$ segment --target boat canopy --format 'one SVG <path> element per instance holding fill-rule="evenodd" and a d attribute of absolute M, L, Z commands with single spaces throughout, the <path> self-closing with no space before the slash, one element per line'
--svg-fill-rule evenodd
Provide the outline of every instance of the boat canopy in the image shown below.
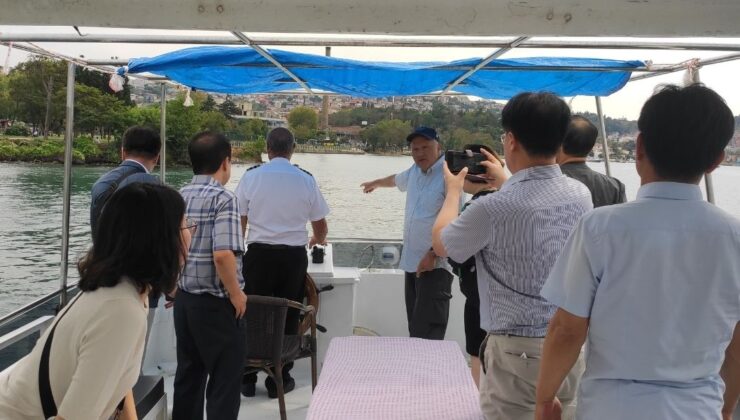
<path fill-rule="evenodd" d="M 251 47 L 205 46 L 183 49 L 150 58 L 138 58 L 130 60 L 128 66 L 118 69 L 118 74 L 153 73 L 197 90 L 229 94 L 276 93 L 304 89 L 312 91 L 370 98 L 438 94 L 446 89 L 453 81 L 460 80 L 454 87 L 454 92 L 489 99 L 507 99 L 523 91 L 549 91 L 567 97 L 579 95 L 606 96 L 617 91 L 627 83 L 633 70 L 646 67 L 643 61 L 623 61 L 606 59 L 541 57 L 487 60 L 474 58 L 445 62 L 412 62 L 406 63 L 362 61 L 277 50 L 257 50 Z"/>

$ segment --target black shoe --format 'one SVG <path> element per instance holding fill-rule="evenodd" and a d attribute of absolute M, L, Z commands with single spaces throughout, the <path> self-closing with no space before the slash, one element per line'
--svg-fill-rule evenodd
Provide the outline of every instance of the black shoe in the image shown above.
<path fill-rule="evenodd" d="M 256 392 L 256 385 L 253 381 L 248 383 L 242 383 L 241 386 L 241 392 L 243 396 L 248 397 L 254 397 Z"/>
<path fill-rule="evenodd" d="M 277 387 L 275 383 L 272 378 L 268 377 L 265 382 L 265 386 L 267 389 L 269 398 L 278 398 L 278 394 Z M 289 376 L 283 380 L 284 395 L 295 389 L 295 380 Z"/>

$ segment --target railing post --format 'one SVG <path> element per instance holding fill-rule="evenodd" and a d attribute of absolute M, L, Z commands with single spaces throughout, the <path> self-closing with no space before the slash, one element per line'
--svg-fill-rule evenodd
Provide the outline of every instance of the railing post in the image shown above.
<path fill-rule="evenodd" d="M 162 143 L 160 158 L 159 162 L 161 175 L 160 175 L 162 183 L 166 183 L 166 84 L 162 82 L 161 87 L 161 92 L 160 123 L 160 136 Z"/>
<path fill-rule="evenodd" d="M 598 96 L 595 97 L 600 126 L 602 141 L 603 152 L 605 167 L 606 175 L 611 176 L 608 145 L 606 127 L 605 122 L 605 118 L 602 109 L 601 98 Z"/>
<path fill-rule="evenodd" d="M 67 287 L 69 244 L 70 211 L 71 199 L 71 184 L 73 151 L 74 129 L 74 105 L 75 83 L 75 73 L 76 67 L 74 63 L 69 62 L 67 72 L 66 112 L 65 133 L 64 169 L 63 188 L 63 207 L 62 236 L 61 265 L 60 272 L 61 276 L 60 291 L 60 308 L 64 306 L 67 302 L 67 295 L 66 291 Z"/>
<path fill-rule="evenodd" d="M 716 204 L 712 177 L 711 173 L 707 173 L 704 177 L 706 189 L 707 201 L 713 204 Z"/>

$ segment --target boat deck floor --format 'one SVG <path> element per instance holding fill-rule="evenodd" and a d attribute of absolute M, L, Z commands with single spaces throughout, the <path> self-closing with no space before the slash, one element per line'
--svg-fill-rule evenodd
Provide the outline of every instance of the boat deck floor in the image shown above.
<path fill-rule="evenodd" d="M 289 420 L 302 420 L 306 418 L 308 408 L 311 398 L 310 359 L 305 359 L 297 360 L 291 374 L 296 382 L 296 388 L 285 396 L 287 416 Z M 259 373 L 255 397 L 249 398 L 242 396 L 238 420 L 272 420 L 280 418 L 278 399 L 269 399 L 264 384 L 266 374 Z M 163 373 L 165 377 L 165 390 L 167 394 L 168 414 L 172 416 L 174 369 L 167 369 Z"/>

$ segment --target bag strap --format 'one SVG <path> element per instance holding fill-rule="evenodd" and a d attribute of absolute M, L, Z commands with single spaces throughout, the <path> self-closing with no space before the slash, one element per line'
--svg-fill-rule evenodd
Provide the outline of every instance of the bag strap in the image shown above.
<path fill-rule="evenodd" d="M 103 207 L 108 200 L 117 190 L 120 184 L 124 182 L 127 178 L 136 174 L 145 173 L 137 169 L 131 169 L 129 167 L 122 167 L 125 169 L 130 169 L 129 171 L 124 170 L 120 171 L 122 172 L 116 179 L 112 181 L 106 190 L 98 196 L 93 204 L 95 204 L 95 214 L 94 216 L 96 223 L 99 218 Z"/>
<path fill-rule="evenodd" d="M 482 262 L 484 268 L 491 279 L 503 287 L 519 295 L 540 301 L 544 301 L 545 300 L 542 296 L 534 295 L 526 293 L 519 291 L 497 279 L 492 270 L 486 258 L 485 259 L 481 252 L 480 258 Z"/>
<path fill-rule="evenodd" d="M 81 291 L 73 301 L 68 304 L 66 310 L 59 315 L 48 336 L 43 349 L 40 362 L 38 377 L 38 383 L 42 407 L 45 419 L 57 416 L 57 407 L 52 394 L 49 372 L 49 363 L 50 351 L 55 329 L 61 320 L 69 311 L 72 305 L 78 300 L 82 293 Z"/>

